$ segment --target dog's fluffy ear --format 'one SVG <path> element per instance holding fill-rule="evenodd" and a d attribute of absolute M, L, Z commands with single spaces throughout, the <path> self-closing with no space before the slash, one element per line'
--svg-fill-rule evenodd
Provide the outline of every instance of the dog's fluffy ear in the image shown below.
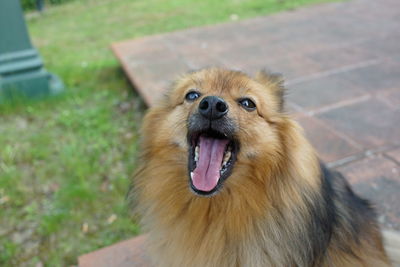
<path fill-rule="evenodd" d="M 270 73 L 264 70 L 260 70 L 256 75 L 256 80 L 262 84 L 263 84 L 269 88 L 277 98 L 279 105 L 279 110 L 283 112 L 284 105 L 284 101 L 285 91 L 286 91 L 283 84 L 284 82 L 282 75 L 274 73 Z"/>

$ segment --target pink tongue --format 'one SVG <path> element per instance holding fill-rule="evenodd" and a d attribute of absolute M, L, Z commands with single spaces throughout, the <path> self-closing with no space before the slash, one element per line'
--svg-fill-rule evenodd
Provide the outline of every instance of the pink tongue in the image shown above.
<path fill-rule="evenodd" d="M 218 182 L 220 175 L 220 169 L 222 162 L 226 146 L 230 140 L 222 139 L 217 139 L 201 136 L 200 135 L 199 144 L 199 156 L 195 170 L 193 171 L 192 182 L 195 188 L 201 191 L 208 192 L 215 188 Z"/>

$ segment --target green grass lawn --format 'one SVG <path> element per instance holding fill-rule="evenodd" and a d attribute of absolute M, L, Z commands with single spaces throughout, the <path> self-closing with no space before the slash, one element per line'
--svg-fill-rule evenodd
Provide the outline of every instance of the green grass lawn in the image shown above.
<path fill-rule="evenodd" d="M 125 197 L 129 184 L 129 178 L 135 166 L 135 159 L 140 121 L 144 111 L 144 105 L 138 96 L 133 93 L 109 47 L 111 42 L 200 25 L 229 21 L 231 15 L 236 14 L 241 19 L 292 8 L 309 3 L 322 2 L 327 0 L 206 0 L 202 1 L 188 0 L 84 0 L 48 8 L 46 14 L 39 16 L 30 13 L 27 20 L 33 42 L 43 57 L 47 68 L 61 77 L 68 88 L 63 95 L 43 101 L 0 106 L 0 266 L 35 266 L 39 263 L 49 266 L 67 266 L 76 264 L 79 255 L 130 237 L 139 233 L 138 227 L 130 216 Z"/>

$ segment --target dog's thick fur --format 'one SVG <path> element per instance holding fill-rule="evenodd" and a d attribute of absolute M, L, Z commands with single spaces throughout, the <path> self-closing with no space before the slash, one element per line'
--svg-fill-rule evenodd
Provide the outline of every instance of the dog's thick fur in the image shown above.
<path fill-rule="evenodd" d="M 134 188 L 129 195 L 135 199 L 144 228 L 148 233 L 148 252 L 155 266 L 283 266 L 390 266 L 382 245 L 381 235 L 372 209 L 368 202 L 355 195 L 341 174 L 328 171 L 319 161 L 315 152 L 303 135 L 302 129 L 284 112 L 282 80 L 275 76 L 261 71 L 254 79 L 240 72 L 212 68 L 190 73 L 179 80 L 159 105 L 151 108 L 145 117 L 142 132 L 141 157 L 134 179 Z M 217 95 L 228 103 L 229 111 L 227 115 L 235 127 L 234 137 L 241 143 L 232 172 L 216 193 L 208 197 L 200 196 L 190 189 L 188 171 L 188 153 L 189 147 L 187 135 L 191 117 L 198 112 L 199 102 L 204 96 Z M 243 97 L 251 97 L 257 106 L 255 111 L 246 111 L 236 101 Z M 185 94 L 194 88 L 202 94 L 196 101 L 185 101 Z"/>

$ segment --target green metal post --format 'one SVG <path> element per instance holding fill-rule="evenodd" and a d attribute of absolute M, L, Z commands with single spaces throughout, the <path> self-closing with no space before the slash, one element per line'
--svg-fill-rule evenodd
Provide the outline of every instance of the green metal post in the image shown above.
<path fill-rule="evenodd" d="M 30 41 L 21 6 L 19 0 L 0 0 L 0 103 L 7 99 L 20 96 L 29 98 L 36 97 L 40 97 L 60 92 L 63 88 L 63 85 L 56 75 L 50 73 L 44 68 L 43 63 L 37 51 L 32 45 Z"/>

